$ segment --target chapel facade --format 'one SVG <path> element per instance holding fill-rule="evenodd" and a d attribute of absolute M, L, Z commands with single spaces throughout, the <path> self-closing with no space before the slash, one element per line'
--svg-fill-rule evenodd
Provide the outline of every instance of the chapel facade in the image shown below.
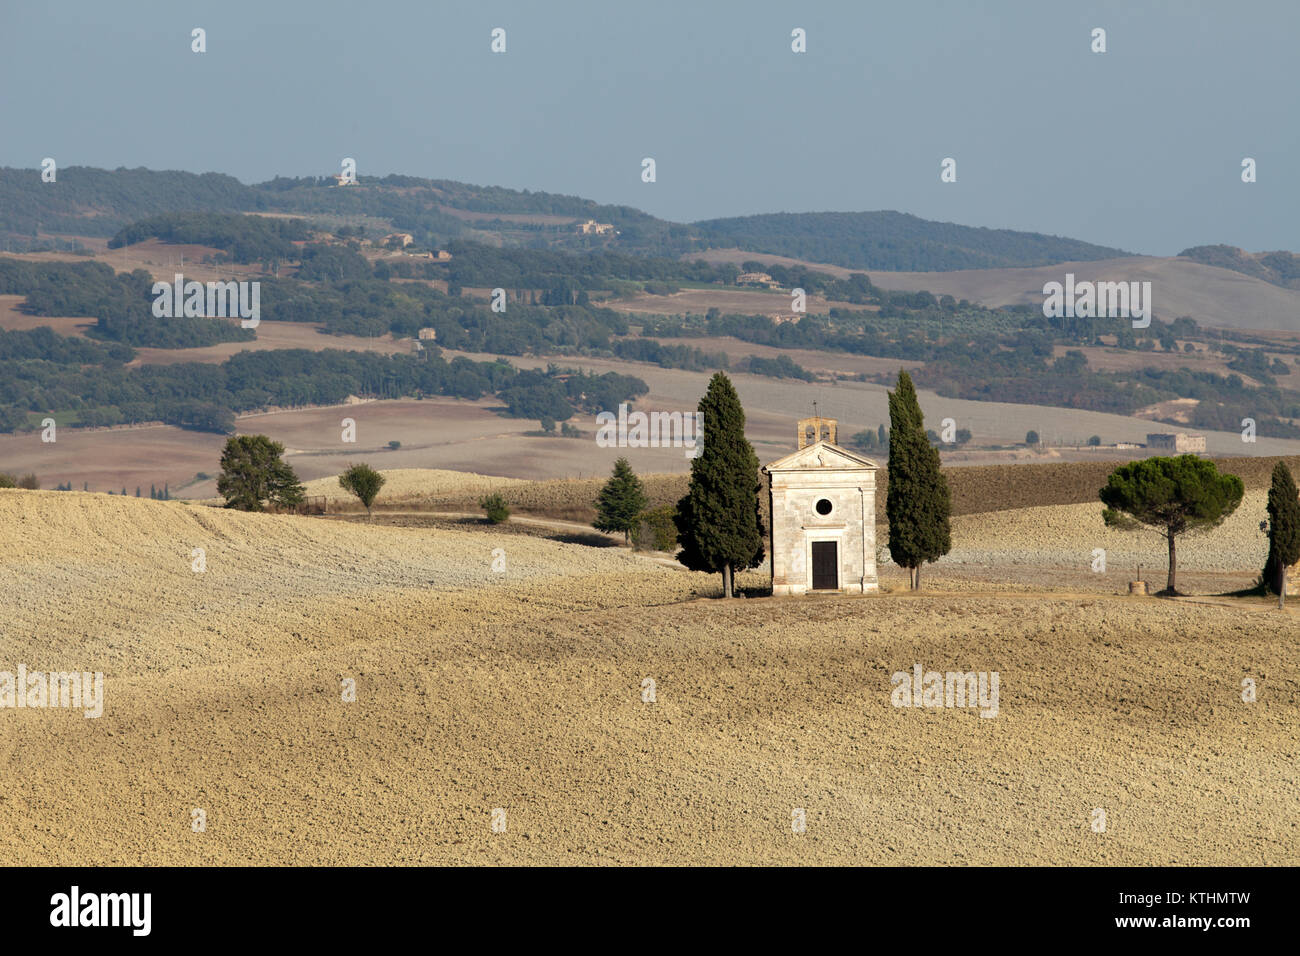
<path fill-rule="evenodd" d="M 875 480 L 877 464 L 836 445 L 837 420 L 815 416 L 798 422 L 798 450 L 762 468 L 767 481 L 771 516 L 769 545 L 773 596 L 787 596 L 810 592 L 864 593 L 878 591 L 875 524 Z"/>

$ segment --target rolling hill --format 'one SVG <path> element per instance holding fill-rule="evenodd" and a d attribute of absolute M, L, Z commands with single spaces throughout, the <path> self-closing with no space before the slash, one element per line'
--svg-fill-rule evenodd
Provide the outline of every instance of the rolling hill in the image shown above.
<path fill-rule="evenodd" d="M 456 237 L 522 245 L 546 244 L 563 248 L 610 248 L 642 254 L 681 255 L 712 246 L 732 245 L 745 250 L 808 258 L 856 269 L 933 271 L 1042 265 L 1070 260 L 1092 260 L 1125 255 L 1124 251 L 1059 237 L 933 222 L 899 212 L 783 213 L 677 224 L 626 206 L 601 204 L 578 197 L 403 176 L 360 177 L 357 186 L 336 188 L 331 177 L 281 177 L 252 186 L 218 173 L 68 167 L 59 171 L 56 184 L 42 183 L 36 170 L 0 169 L 0 236 L 28 244 L 35 235 L 109 237 L 133 222 L 163 213 L 192 211 L 280 213 L 375 223 L 409 232 L 425 243 L 439 244 Z M 573 225 L 588 218 L 612 224 L 618 236 L 591 237 L 578 232 Z"/>
<path fill-rule="evenodd" d="M 733 245 L 741 249 L 820 261 L 853 269 L 938 272 L 958 270 L 1037 266 L 1069 261 L 1106 259 L 1129 255 L 1123 251 L 1066 238 L 1000 229 L 978 228 L 928 220 L 893 211 L 862 212 L 780 213 L 696 222 L 693 226 L 717 245 Z"/>

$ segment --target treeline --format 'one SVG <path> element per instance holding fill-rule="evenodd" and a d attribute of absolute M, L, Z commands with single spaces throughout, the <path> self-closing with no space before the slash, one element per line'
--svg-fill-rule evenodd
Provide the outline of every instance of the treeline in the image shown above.
<path fill-rule="evenodd" d="M 76 364 L 117 365 L 124 364 L 135 357 L 134 349 L 119 343 L 99 343 L 79 337 L 58 335 L 51 328 L 43 326 L 34 329 L 9 331 L 0 329 L 0 361 L 15 360 L 40 359 L 59 364 Z"/>
<path fill-rule="evenodd" d="M 142 270 L 119 274 L 102 262 L 62 262 L 36 263 L 0 258 L 0 294 L 26 295 L 21 311 L 38 316 L 85 316 L 97 319 L 88 334 L 107 340 L 137 347 L 176 348 L 200 347 L 233 341 L 249 341 L 255 338 L 253 331 L 241 328 L 239 324 L 218 319 L 179 316 L 160 318 L 153 315 L 152 275 Z"/>
<path fill-rule="evenodd" d="M 568 280 L 576 288 L 590 290 L 607 290 L 609 279 L 630 281 L 669 280 L 709 283 L 733 281 L 739 270 L 733 265 L 713 266 L 701 260 L 692 262 L 669 258 L 630 255 L 622 253 L 601 251 L 583 254 L 551 249 L 520 248 L 516 247 L 499 248 L 465 240 L 458 240 L 447 245 L 454 258 L 437 267 L 453 287 L 548 288 L 558 280 Z"/>
<path fill-rule="evenodd" d="M 615 356 L 626 360 L 652 363 L 664 368 L 681 369 L 693 371 L 724 370 L 730 366 L 728 356 L 723 352 L 709 353 L 687 345 L 663 344 L 649 338 L 630 338 L 616 341 L 612 346 L 612 351 Z"/>
<path fill-rule="evenodd" d="M 235 414 L 275 406 L 341 405 L 349 396 L 382 399 L 444 395 L 473 400 L 498 392 L 515 413 L 534 418 L 532 403 L 548 402 L 557 391 L 569 405 L 569 417 L 575 409 L 612 408 L 648 391 L 641 379 L 610 373 L 598 376 L 552 368 L 545 373 L 520 372 L 503 360 L 476 363 L 459 356 L 448 363 L 434 348 L 418 356 L 332 350 L 315 351 L 296 349 L 238 353 L 221 364 L 185 363 L 124 368 L 119 364 L 86 365 L 66 355 L 67 361 L 14 357 L 0 359 L 0 432 L 25 427 L 29 413 L 71 416 L 68 424 L 98 426 L 158 421 L 193 429 L 226 433 L 233 431 Z M 24 333 L 0 333 L 0 351 L 9 337 Z"/>
<path fill-rule="evenodd" d="M 239 263 L 265 262 L 299 258 L 298 250 L 292 242 L 306 240 L 311 236 L 307 220 L 208 212 L 170 212 L 135 222 L 116 233 L 108 242 L 108 248 L 117 248 L 155 238 L 173 243 L 205 245 L 224 250 L 227 260 Z"/>
<path fill-rule="evenodd" d="M 366 336 L 384 335 L 415 336 L 422 327 L 434 328 L 438 345 L 452 349 L 518 356 L 533 352 L 561 353 L 608 349 L 611 336 L 628 334 L 627 316 L 610 309 L 589 305 L 531 305 L 525 291 L 518 290 L 520 297 L 508 302 L 506 312 L 494 313 L 485 302 L 449 296 L 429 286 L 413 283 L 391 283 L 376 278 L 313 283 L 287 280 L 262 280 L 261 305 L 264 317 L 287 321 L 319 323 L 327 333 Z"/>
<path fill-rule="evenodd" d="M 759 375 L 780 378 L 791 378 L 806 381 L 813 381 L 816 377 L 810 372 L 791 360 L 788 356 L 779 356 L 775 358 L 767 358 L 756 356 L 751 356 L 742 363 L 740 370 Z"/>
<path fill-rule="evenodd" d="M 506 403 L 508 414 L 515 417 L 557 421 L 565 421 L 579 410 L 594 414 L 601 411 L 615 411 L 618 406 L 648 392 L 647 384 L 638 378 L 611 372 L 600 376 L 579 372 L 564 372 L 552 364 L 545 373 L 534 370 L 520 370 L 510 384 L 497 390 L 499 397 Z"/>

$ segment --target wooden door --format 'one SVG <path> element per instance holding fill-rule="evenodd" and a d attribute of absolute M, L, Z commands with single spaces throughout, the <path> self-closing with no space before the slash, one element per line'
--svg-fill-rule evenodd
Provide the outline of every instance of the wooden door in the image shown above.
<path fill-rule="evenodd" d="M 820 589 L 833 590 L 838 589 L 838 565 L 837 542 L 812 542 L 811 546 L 812 554 L 812 589 Z"/>

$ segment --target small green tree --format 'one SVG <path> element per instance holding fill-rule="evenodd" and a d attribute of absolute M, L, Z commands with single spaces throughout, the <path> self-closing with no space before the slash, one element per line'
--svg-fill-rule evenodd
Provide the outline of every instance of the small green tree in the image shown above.
<path fill-rule="evenodd" d="M 1036 446 L 1039 444 L 1040 440 L 1039 434 L 1034 430 L 1030 430 L 1026 432 L 1025 440 L 1025 444 L 1031 446 Z"/>
<path fill-rule="evenodd" d="M 369 520 L 373 520 L 371 507 L 376 497 L 386 480 L 380 473 L 364 462 L 348 467 L 338 478 L 339 485 L 359 499 L 366 508 Z"/>
<path fill-rule="evenodd" d="M 649 549 L 666 552 L 675 551 L 678 545 L 677 529 L 675 524 L 676 504 L 670 503 L 642 513 L 632 531 L 631 538 L 634 547 L 640 550 Z"/>
<path fill-rule="evenodd" d="M 630 534 L 648 503 L 641 481 L 635 474 L 626 458 L 620 457 L 615 463 L 611 477 L 602 488 L 596 502 L 597 516 L 592 526 L 602 532 L 623 532 L 627 542 L 630 538 Z"/>
<path fill-rule="evenodd" d="M 511 514 L 508 504 L 502 495 L 498 493 L 494 493 L 480 498 L 479 505 L 484 511 L 488 521 L 494 524 L 501 523 L 507 520 Z"/>
<path fill-rule="evenodd" d="M 17 479 L 12 474 L 0 472 L 0 488 L 8 488 L 12 489 L 17 487 Z"/>
<path fill-rule="evenodd" d="M 281 457 L 285 447 L 263 435 L 246 436 L 233 436 L 227 440 L 221 459 L 221 472 L 217 481 L 217 490 L 226 500 L 225 507 L 249 511 L 264 511 L 263 502 L 279 507 L 291 507 L 303 502 L 304 489 L 293 470 Z"/>
<path fill-rule="evenodd" d="M 920 589 L 922 564 L 937 560 L 951 549 L 950 519 L 951 501 L 948 486 L 940 468 L 939 452 L 927 437 L 922 414 L 910 376 L 900 369 L 897 387 L 888 397 L 890 415 L 887 504 L 890 556 L 895 563 L 908 569 L 910 589 Z"/>
<path fill-rule="evenodd" d="M 17 487 L 22 489 L 31 490 L 40 490 L 40 482 L 37 476 L 33 473 L 28 473 L 17 480 Z"/>
<path fill-rule="evenodd" d="M 1263 574 L 1265 584 L 1276 591 L 1279 597 L 1279 607 L 1284 607 L 1288 568 L 1300 560 L 1300 498 L 1294 478 L 1284 462 L 1278 461 L 1273 471 L 1267 502 L 1269 537 L 1269 550 Z"/>
<path fill-rule="evenodd" d="M 734 596 L 734 571 L 758 566 L 764 560 L 763 531 L 759 513 L 758 493 L 760 486 L 757 457 L 745 434 L 745 414 L 733 385 L 724 373 L 716 372 L 697 408 L 705 417 L 701 452 L 692 462 L 688 493 L 679 501 L 675 518 L 681 550 L 676 557 L 690 570 L 722 573 L 724 597 Z"/>
<path fill-rule="evenodd" d="M 1158 528 L 1166 535 L 1168 549 L 1168 573 L 1165 594 L 1176 595 L 1176 538 L 1189 532 L 1212 529 L 1222 523 L 1240 504 L 1244 491 L 1242 479 L 1232 474 L 1220 474 L 1212 461 L 1187 454 L 1176 457 L 1155 457 L 1126 464 L 1115 470 L 1098 494 L 1105 507 L 1102 517 L 1108 526 L 1123 529 L 1135 529 L 1142 525 Z"/>

